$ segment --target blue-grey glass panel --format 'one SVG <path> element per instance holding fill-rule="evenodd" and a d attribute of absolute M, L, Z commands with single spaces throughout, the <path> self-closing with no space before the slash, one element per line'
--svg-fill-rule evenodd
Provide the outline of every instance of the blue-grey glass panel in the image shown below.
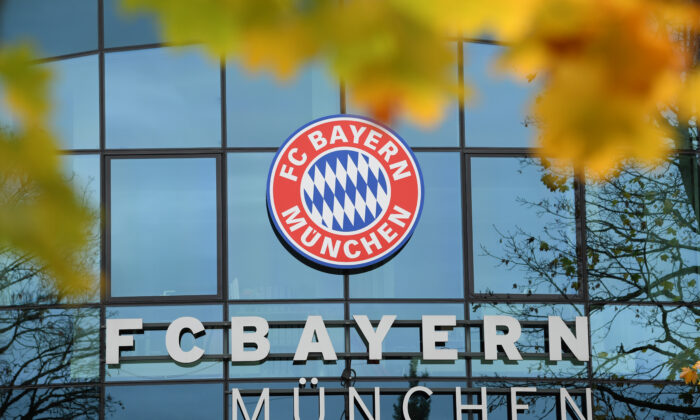
<path fill-rule="evenodd" d="M 664 164 L 654 168 L 628 165 L 621 169 L 618 175 L 605 181 L 589 182 L 586 189 L 587 246 L 589 287 L 591 297 L 595 299 L 624 301 L 700 301 L 700 187 L 698 181 L 698 160 L 692 156 L 671 156 Z"/>
<path fill-rule="evenodd" d="M 465 142 L 467 147 L 527 147 L 532 145 L 536 132 L 535 122 L 529 111 L 529 104 L 533 103 L 540 84 L 537 78 L 530 82 L 526 79 L 516 81 L 509 75 L 496 70 L 496 59 L 504 51 L 504 47 L 482 44 L 464 43 L 464 60 L 465 84 L 473 89 L 473 96 L 465 101 Z"/>
<path fill-rule="evenodd" d="M 394 131 L 412 147 L 444 147 L 451 146 L 455 147 L 459 146 L 459 105 L 457 101 L 452 101 L 444 110 L 444 114 L 441 120 L 431 125 L 422 125 L 411 122 L 407 117 L 401 117 L 392 123 L 388 124 Z M 350 114 L 367 115 L 363 110 L 352 106 L 349 100 L 347 112 Z"/>
<path fill-rule="evenodd" d="M 51 62 L 47 66 L 54 72 L 54 78 L 52 86 L 52 99 L 54 104 L 52 122 L 58 136 L 61 148 L 68 149 L 99 149 L 99 78 L 98 59 L 96 55 L 75 58 Z"/>
<path fill-rule="evenodd" d="M 123 1 L 119 0 L 104 0 L 104 42 L 106 48 L 157 43 L 162 41 L 155 21 L 156 16 L 150 13 L 144 12 L 140 12 L 126 11 L 122 5 Z"/>
<path fill-rule="evenodd" d="M 431 363 L 416 358 L 415 361 L 403 359 L 399 360 L 385 358 L 378 363 L 369 363 L 366 359 L 353 360 L 353 368 L 357 373 L 358 377 L 367 376 L 412 376 L 412 374 L 429 377 L 450 376 L 462 376 L 466 373 L 465 360 L 461 359 L 454 362 Z M 384 315 L 396 315 L 398 320 L 415 320 L 420 321 L 423 315 L 455 315 L 457 320 L 464 319 L 464 304 L 438 304 L 426 303 L 416 304 L 384 303 L 378 304 L 358 303 L 350 305 L 350 315 L 367 315 L 370 320 L 379 320 Z M 421 336 L 419 327 L 404 327 L 393 325 L 384 339 L 382 348 L 383 352 L 421 352 Z M 461 352 L 465 352 L 465 327 L 456 327 L 448 332 L 448 342 L 443 345 L 439 344 L 437 348 L 445 348 L 456 349 Z M 351 328 L 350 343 L 352 352 L 368 352 L 367 348 L 357 328 Z"/>
<path fill-rule="evenodd" d="M 322 317 L 326 320 L 340 320 L 344 319 L 344 307 L 342 303 L 338 303 L 286 304 L 237 304 L 229 305 L 229 312 L 231 316 L 257 316 L 262 317 L 269 321 L 280 321 L 299 320 L 304 321 L 309 316 L 317 315 Z"/>
<path fill-rule="evenodd" d="M 290 414 L 293 413 L 293 398 L 291 393 L 291 387 L 298 386 L 299 383 L 283 387 L 290 389 L 289 395 L 279 395 L 271 396 L 270 401 L 270 419 L 281 419 L 292 418 Z M 325 415 L 324 419 L 344 419 L 346 403 L 344 395 L 325 395 Z M 300 395 L 299 400 L 299 413 L 301 419 L 319 419 L 319 406 L 318 393 L 311 395 Z M 259 392 L 252 396 L 244 396 L 243 401 L 246 412 L 251 419 L 259 400 Z M 231 418 L 232 399 L 228 397 L 227 418 Z M 245 418 L 240 406 L 236 405 L 238 419 Z M 232 384 L 230 388 L 234 388 L 243 389 L 243 384 Z M 268 386 L 274 389 L 279 387 L 278 383 L 273 383 Z M 365 418 L 360 416 L 356 416 L 357 420 Z M 259 391 L 261 387 L 254 387 Z M 259 419 L 263 418 L 261 413 Z M 336 383 L 331 386 L 335 387 Z"/>
<path fill-rule="evenodd" d="M 79 199 L 83 204 L 91 209 L 94 223 L 89 238 L 89 245 L 80 255 L 79 263 L 93 274 L 91 287 L 83 293 L 74 297 L 61 297 L 56 291 L 52 280 L 45 272 L 39 263 L 19 254 L 6 250 L 0 251 L 0 305 L 44 304 L 94 302 L 99 300 L 100 256 L 100 177 L 99 155 L 63 155 L 62 159 L 64 175 L 73 186 Z M 16 194 L 7 194 L 20 200 L 31 197 L 32 193 L 31 188 L 22 183 Z"/>
<path fill-rule="evenodd" d="M 593 394 L 595 418 L 618 419 L 643 419 L 686 420 L 690 418 L 697 419 L 700 412 L 700 393 L 690 391 L 688 385 L 682 384 L 625 384 L 620 381 L 613 384 L 603 384 L 593 389 Z"/>
<path fill-rule="evenodd" d="M 140 362 L 123 362 L 118 365 L 106 365 L 105 379 L 109 381 L 140 380 L 159 380 L 185 378 L 189 379 L 200 378 L 221 378 L 223 373 L 223 361 L 201 361 L 185 365 L 169 361 Z M 169 323 L 178 318 L 187 316 L 195 318 L 203 322 L 219 322 L 223 320 L 223 313 L 221 305 L 178 306 L 149 306 L 107 307 L 106 312 L 106 318 L 142 318 L 144 323 Z M 132 334 L 134 338 L 134 350 L 121 350 L 121 357 L 132 356 L 163 356 L 168 354 L 165 344 L 166 330 L 147 330 L 142 333 Z M 223 329 L 208 328 L 203 335 L 196 338 L 190 333 L 183 334 L 180 343 L 183 350 L 188 351 L 196 345 L 204 350 L 206 354 L 223 354 Z"/>
<path fill-rule="evenodd" d="M 0 101 L 0 131 L 3 135 L 11 135 L 16 132 L 21 132 L 21 126 L 20 122 L 14 112 L 9 106 L 4 99 Z M 5 97 L 5 89 L 2 83 L 0 83 L 0 97 Z"/>
<path fill-rule="evenodd" d="M 428 398 L 423 393 L 417 393 L 412 396 L 408 411 L 411 419 L 422 419 L 426 420 L 431 419 L 441 419 L 446 420 L 455 418 L 454 405 L 454 393 L 450 394 L 439 394 L 435 393 Z M 402 404 L 405 392 L 396 394 L 388 394 L 382 393 L 380 397 L 380 411 L 382 419 L 404 419 L 402 408 Z M 362 393 L 360 396 L 367 409 L 374 414 L 374 397 L 372 393 Z M 362 411 L 356 403 L 353 408 L 356 420 L 365 418 Z M 400 383 L 392 385 L 387 384 L 387 387 L 396 388 L 394 387 L 405 388 L 406 392 L 410 388 L 406 383 Z M 372 388 L 375 384 L 367 384 L 366 388 Z M 469 418 L 465 414 L 464 419 Z M 380 416 L 375 414 L 375 418 Z"/>
<path fill-rule="evenodd" d="M 424 178 L 425 195 L 423 211 L 413 236 L 404 248 L 389 262 L 377 269 L 350 278 L 350 295 L 354 298 L 454 298 L 463 296 L 463 288 L 461 212 L 461 197 L 459 153 L 431 152 L 416 153 Z"/>
<path fill-rule="evenodd" d="M 447 388 L 451 397 L 454 396 L 455 387 L 459 386 L 463 387 L 467 386 L 467 379 L 465 378 L 455 380 L 440 378 L 430 378 L 430 376 L 420 376 L 417 371 L 416 374 L 407 375 L 397 382 L 394 378 L 382 378 L 378 379 L 372 378 L 358 378 L 355 384 L 355 388 L 362 388 L 371 390 L 373 387 L 388 388 L 395 388 L 402 389 L 406 391 L 412 387 L 411 383 L 416 383 L 426 387 L 431 388 L 436 392 L 435 388 Z M 382 395 L 393 395 L 397 392 L 393 390 L 382 389 Z M 357 390 L 363 395 L 369 395 L 361 390 Z"/>
<path fill-rule="evenodd" d="M 460 303 L 450 303 L 446 304 L 442 303 L 412 303 L 408 304 L 404 303 L 352 303 L 350 307 L 350 314 L 367 315 L 370 320 L 378 320 L 384 315 L 396 315 L 396 320 L 420 320 L 422 315 L 455 315 L 457 319 L 464 319 L 464 306 Z"/>
<path fill-rule="evenodd" d="M 406 118 L 400 118 L 394 123 L 390 125 L 392 129 L 412 147 L 443 147 L 450 146 L 455 147 L 459 146 L 459 105 L 456 100 L 450 102 L 445 109 L 441 120 L 431 125 L 424 126 L 412 122 Z"/>
<path fill-rule="evenodd" d="M 550 362 L 545 346 L 546 338 L 544 328 L 523 328 L 521 338 L 516 342 L 516 346 L 521 353 L 540 353 L 544 357 L 537 359 L 527 359 L 514 363 L 501 358 L 495 361 L 487 361 L 476 358 L 472 360 L 472 373 L 474 377 L 502 376 L 521 377 L 584 377 L 587 373 L 587 364 L 583 362 L 574 362 L 570 360 L 566 360 L 559 362 Z M 471 308 L 471 319 L 483 319 L 484 315 L 501 315 L 510 316 L 520 321 L 547 321 L 548 316 L 559 316 L 565 321 L 573 321 L 578 316 L 585 316 L 583 307 L 571 305 L 517 304 L 474 304 Z M 471 351 L 478 352 L 483 352 L 480 328 L 470 328 Z"/>
<path fill-rule="evenodd" d="M 72 185 L 79 200 L 85 207 L 89 208 L 92 221 L 92 228 L 89 233 L 88 245 L 80 255 L 79 263 L 85 267 L 92 275 L 90 288 L 75 298 L 63 298 L 64 300 L 76 303 L 85 302 L 99 302 L 101 270 L 100 264 L 101 260 L 101 212 L 100 197 L 101 193 L 100 170 L 100 155 L 85 155 L 63 155 L 61 159 L 63 164 L 63 172 Z"/>
<path fill-rule="evenodd" d="M 97 381 L 99 377 L 99 358 L 100 336 L 99 309 L 28 309 L 0 311 L 0 373 L 0 382 L 5 386 L 17 386 L 31 384 L 50 384 Z"/>
<path fill-rule="evenodd" d="M 593 308 L 590 315 L 591 340 L 594 375 L 598 377 L 640 379 L 677 380 L 681 366 L 689 366 L 697 361 L 697 344 L 700 340 L 700 331 L 698 327 L 698 317 L 693 308 L 668 306 L 622 306 L 613 305 Z"/>
<path fill-rule="evenodd" d="M 229 269 L 228 278 L 230 299 L 343 298 L 343 282 L 342 276 L 328 274 L 310 268 L 295 258 L 280 244 L 268 219 L 265 192 L 269 169 L 274 153 L 241 153 L 228 155 L 228 212 L 229 240 L 228 247 Z"/>
<path fill-rule="evenodd" d="M 422 402 L 409 405 L 409 413 L 412 419 L 418 420 L 439 419 L 445 419 L 454 418 L 454 397 L 450 394 L 433 394 L 428 400 L 424 400 L 419 392 L 412 397 L 412 401 Z M 374 413 L 374 405 L 373 394 L 363 394 L 359 396 L 374 418 L 391 419 L 403 419 L 401 402 L 404 394 L 384 394 L 380 395 L 379 413 Z M 290 389 L 290 395 L 270 397 L 270 419 L 283 419 L 293 412 L 293 400 Z M 346 419 L 346 398 L 342 395 L 325 395 L 325 419 Z M 318 397 L 315 393 L 311 395 L 302 395 L 299 399 L 299 411 L 301 419 L 319 419 L 318 406 Z M 247 415 L 252 416 L 258 402 L 259 395 L 243 397 Z M 353 408 L 354 412 L 354 418 L 359 419 L 366 418 L 356 404 Z M 357 388 L 371 388 L 375 383 L 370 384 L 356 384 Z M 238 418 L 244 418 L 241 409 L 237 405 Z M 398 384 L 386 384 L 387 387 L 396 388 Z M 231 402 L 229 401 L 229 414 L 231 409 Z M 271 384 L 270 388 L 275 388 L 275 384 Z M 230 413 L 226 418 L 231 418 Z M 406 391 L 410 387 L 406 385 Z"/>
<path fill-rule="evenodd" d="M 75 155 L 62 155 L 61 158 L 65 177 L 69 180 L 73 187 L 81 202 L 95 211 L 99 211 L 100 201 L 100 162 L 99 155 L 95 154 L 77 154 Z"/>
<path fill-rule="evenodd" d="M 452 99 L 448 103 L 443 112 L 442 118 L 432 124 L 425 125 L 412 121 L 408 117 L 400 116 L 388 125 L 412 147 L 458 147 L 460 142 L 459 135 L 459 103 L 456 97 Z M 352 92 L 348 92 L 346 104 L 347 113 L 351 114 L 368 115 L 367 111 L 353 103 L 352 96 Z M 457 83 L 458 68 L 453 68 L 449 75 L 454 75 L 454 83 Z M 457 43 L 450 47 L 457 51 Z"/>
<path fill-rule="evenodd" d="M 97 49 L 98 2 L 94 0 L 5 0 L 0 3 L 0 43 L 5 44 L 15 43 L 19 41 L 28 41 L 35 45 L 43 56 L 55 56 Z"/>
<path fill-rule="evenodd" d="M 219 63 L 205 56 L 201 50 L 193 48 L 159 48 L 105 54 L 105 112 L 106 146 L 110 148 L 215 147 L 221 145 L 220 76 Z"/>
<path fill-rule="evenodd" d="M 523 158 L 471 158 L 472 243 L 474 282 L 474 292 L 479 293 L 545 294 L 575 294 L 578 289 L 575 224 L 574 215 L 574 195 L 571 178 L 557 178 L 559 174 L 540 165 L 538 160 Z"/>
<path fill-rule="evenodd" d="M 319 65 L 312 65 L 301 70 L 295 78 L 287 81 L 278 80 L 268 74 L 252 74 L 243 69 L 239 63 L 231 61 L 227 63 L 226 75 L 227 115 L 228 146 L 238 146 L 277 147 L 298 128 L 316 118 L 340 113 L 339 84 L 328 74 L 326 69 Z"/>
<path fill-rule="evenodd" d="M 277 389 L 288 390 L 290 397 L 294 388 L 298 388 L 299 386 L 298 378 L 274 378 L 267 380 L 264 378 L 258 381 L 251 381 L 235 379 L 231 379 L 228 381 L 229 385 L 229 390 L 234 388 L 243 391 L 242 393 L 257 392 L 258 395 L 263 388 L 268 387 L 272 389 Z M 330 388 L 336 388 L 338 385 L 338 378 L 334 378 L 319 378 L 318 387 L 324 387 L 328 390 Z M 304 389 L 311 389 L 309 385 L 307 384 Z M 300 396 L 301 398 L 304 394 L 302 390 Z M 328 393 L 325 397 L 329 397 Z M 308 377 L 307 380 L 312 378 Z"/>
<path fill-rule="evenodd" d="M 74 387 L 28 388 L 0 389 L 0 401 L 4 401 L 0 409 L 0 415 L 4 419 L 64 419 L 87 420 L 99 418 L 100 412 L 100 387 L 80 386 Z M 111 401 L 106 401 L 105 409 L 111 410 L 114 406 Z"/>
<path fill-rule="evenodd" d="M 111 274 L 111 296 L 132 296 L 212 295 L 217 293 L 217 187 L 216 160 L 212 158 L 151 158 L 147 159 L 111 159 Z"/>
<path fill-rule="evenodd" d="M 279 360 L 267 359 L 259 363 L 233 363 L 229 370 L 229 377 L 233 379 L 238 378 L 301 377 L 324 377 L 340 375 L 344 367 L 343 361 L 325 363 L 321 360 L 310 360 L 302 364 L 295 363 L 291 360 Z M 234 304 L 229 306 L 229 313 L 230 317 L 239 316 L 257 316 L 262 317 L 269 321 L 305 321 L 308 316 L 317 315 L 322 316 L 325 321 L 344 319 L 344 308 L 342 304 Z M 301 327 L 271 326 L 268 336 L 271 347 L 270 353 L 295 353 L 303 328 Z M 340 327 L 327 327 L 328 332 L 331 342 L 336 353 L 345 351 L 344 329 Z"/>
<path fill-rule="evenodd" d="M 126 420 L 175 419 L 219 419 L 223 417 L 223 406 L 224 390 L 222 384 L 171 384 L 167 385 L 111 386 L 106 388 L 106 401 L 112 402 L 113 406 L 111 410 L 105 410 L 105 418 L 111 420 L 122 419 Z"/>
<path fill-rule="evenodd" d="M 517 403 L 529 405 L 527 409 L 520 409 L 517 416 L 517 420 L 581 420 L 567 409 L 567 414 L 563 419 L 559 416 L 558 411 L 559 387 L 566 388 L 577 407 L 582 410 L 586 410 L 581 395 L 576 392 L 585 388 L 587 384 L 576 383 L 550 384 L 541 382 L 514 382 L 504 379 L 497 382 L 473 382 L 473 388 L 487 387 L 488 418 L 503 419 L 511 419 L 510 412 L 511 407 L 510 392 L 510 387 L 533 387 L 540 391 L 549 390 L 550 392 L 546 394 L 542 392 L 537 393 L 521 391 L 517 392 Z M 471 397 L 471 404 L 481 404 L 481 392 L 468 393 L 462 392 L 462 404 L 470 403 L 467 396 Z M 479 413 L 475 409 L 473 413 Z M 473 418 L 479 418 L 476 414 Z"/>
<path fill-rule="evenodd" d="M 229 379 L 247 378 L 249 379 L 270 378 L 300 378 L 325 377 L 340 378 L 344 368 L 345 364 L 343 360 L 325 362 L 319 359 L 309 360 L 303 364 L 296 364 L 291 360 L 267 360 L 263 362 L 234 365 L 229 369 Z M 333 333 L 329 328 L 329 333 L 333 341 Z M 301 329 L 295 336 L 297 340 L 300 335 Z M 336 349 L 337 352 L 341 352 L 341 349 Z"/>

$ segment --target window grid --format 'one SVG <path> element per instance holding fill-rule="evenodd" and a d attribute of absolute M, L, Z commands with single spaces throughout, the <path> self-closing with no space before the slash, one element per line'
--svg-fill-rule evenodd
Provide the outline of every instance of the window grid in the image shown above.
<path fill-rule="evenodd" d="M 12 305 L 0 307 L 0 311 L 27 308 L 100 308 L 100 342 L 104 344 L 104 327 L 108 303 L 123 306 L 151 304 L 159 305 L 202 304 L 219 304 L 223 306 L 223 326 L 229 318 L 229 304 L 342 303 L 345 317 L 344 328 L 345 347 L 342 353 L 350 354 L 351 322 L 350 303 L 460 303 L 464 305 L 464 321 L 457 324 L 470 324 L 470 308 L 472 304 L 490 303 L 583 304 L 586 316 L 590 316 L 591 306 L 620 305 L 635 306 L 697 307 L 700 302 L 619 302 L 612 300 L 590 301 L 586 257 L 586 218 L 585 185 L 579 182 L 574 184 L 578 276 L 581 286 L 579 294 L 565 297 L 558 295 L 480 295 L 473 292 L 472 218 L 470 172 L 470 158 L 475 157 L 532 157 L 536 151 L 529 148 L 499 148 L 469 147 L 465 142 L 465 134 L 469 129 L 465 124 L 465 108 L 463 99 L 459 101 L 459 147 L 413 147 L 414 152 L 452 152 L 460 154 L 460 172 L 463 254 L 464 296 L 457 298 L 429 299 L 398 298 L 394 299 L 350 298 L 350 275 L 343 273 L 343 297 L 330 299 L 270 299 L 230 300 L 228 286 L 228 230 L 227 157 L 229 153 L 276 152 L 276 147 L 228 147 L 227 142 L 226 97 L 226 64 L 222 57 L 220 65 L 221 109 L 221 147 L 180 149 L 106 149 L 105 144 L 105 53 L 165 47 L 162 43 L 112 48 L 104 48 L 103 0 L 98 0 L 98 50 L 47 58 L 41 61 L 52 61 L 97 54 L 99 59 L 99 105 L 100 127 L 99 149 L 65 150 L 61 152 L 70 155 L 100 155 L 100 204 L 107 211 L 110 178 L 108 160 L 120 157 L 191 156 L 215 156 L 219 162 L 217 173 L 219 184 L 218 211 L 220 215 L 219 232 L 219 297 L 183 297 L 160 301 L 149 298 L 121 298 L 113 301 L 108 295 L 108 279 L 101 280 L 100 303 L 40 305 Z M 657 380 L 593 378 L 593 361 L 587 363 L 586 376 L 581 378 L 477 377 L 472 376 L 472 357 L 470 331 L 467 327 L 465 337 L 465 351 L 459 357 L 467 357 L 465 376 L 429 377 L 429 382 L 463 382 L 470 388 L 477 382 L 533 382 L 563 384 L 572 382 L 586 385 L 619 383 L 658 384 L 680 384 L 676 381 Z M 287 389 L 295 385 L 294 378 L 230 378 L 230 363 L 223 362 L 223 379 L 192 379 L 106 382 L 105 378 L 104 345 L 100 345 L 99 381 L 91 383 L 31 385 L 25 387 L 48 388 L 59 388 L 100 386 L 100 418 L 104 418 L 105 386 L 123 386 L 131 384 L 154 384 L 221 383 L 227 392 L 238 383 L 279 382 Z M 460 87 L 464 86 L 464 71 L 463 42 L 497 44 L 491 41 L 455 39 L 458 52 L 458 78 Z M 108 276 L 109 259 L 108 248 L 108 228 L 103 220 L 101 231 L 101 269 Z M 394 382 L 406 382 L 404 377 L 365 376 L 357 379 L 358 387 L 369 387 L 371 381 Z M 207 355 L 211 359 L 224 360 L 229 348 L 229 332 L 223 327 L 223 355 Z M 340 91 L 340 113 L 346 111 L 346 96 L 345 87 L 341 80 L 338 87 Z M 678 150 L 678 154 L 699 157 L 698 150 Z M 223 415 L 228 418 L 228 398 L 223 398 Z M 344 358 L 343 362 L 346 368 L 352 368 L 351 358 Z M 339 381 L 338 377 L 327 377 L 320 380 Z M 398 356 L 409 357 L 414 355 L 409 353 Z M 551 392 L 542 389 L 541 394 Z M 448 392 L 438 389 L 436 393 Z"/>

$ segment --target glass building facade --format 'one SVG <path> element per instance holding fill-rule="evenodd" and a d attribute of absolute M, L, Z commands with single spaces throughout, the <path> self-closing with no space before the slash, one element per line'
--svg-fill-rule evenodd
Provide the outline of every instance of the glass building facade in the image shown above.
<path fill-rule="evenodd" d="M 539 83 L 496 78 L 491 63 L 502 47 L 490 42 L 452 41 L 459 60 L 454 76 L 473 85 L 479 96 L 466 103 L 455 98 L 439 125 L 427 130 L 400 120 L 393 127 L 414 150 L 424 175 L 425 199 L 422 217 L 410 243 L 390 262 L 362 274 L 330 274 L 309 268 L 286 251 L 270 226 L 265 203 L 266 177 L 276 149 L 299 126 L 324 115 L 353 112 L 342 85 L 317 64 L 303 68 L 292 82 L 281 84 L 268 74 L 249 74 L 234 60 L 212 60 L 195 47 L 164 47 L 151 16 L 124 17 L 113 0 L 4 0 L 0 2 L 0 39 L 4 44 L 30 38 L 46 58 L 40 63 L 54 70 L 55 131 L 60 134 L 66 176 L 96 213 L 93 246 L 83 262 L 94 269 L 94 288 L 84 299 L 65 301 L 52 292 L 42 270 L 25 257 L 3 249 L 0 255 L 0 418 L 98 418 L 103 419 L 195 418 L 228 419 L 232 417 L 231 388 L 241 389 L 251 414 L 263 387 L 271 388 L 271 419 L 292 418 L 292 390 L 301 378 L 317 378 L 326 389 L 326 419 L 347 418 L 346 388 L 354 385 L 370 405 L 373 386 L 382 386 L 381 418 L 399 419 L 403 392 L 417 383 L 430 387 L 434 392 L 415 419 L 453 419 L 455 386 L 464 387 L 465 401 L 478 402 L 478 387 L 489 387 L 489 418 L 507 418 L 509 386 L 537 386 L 538 392 L 520 397 L 531 406 L 519 419 L 557 419 L 558 387 L 593 388 L 594 419 L 700 419 L 699 393 L 677 379 L 681 368 L 700 360 L 700 195 L 696 128 L 681 126 L 675 153 L 658 169 L 628 165 L 608 182 L 576 182 L 574 176 L 537 159 L 530 145 L 536 124 L 525 110 Z M 591 362 L 549 362 L 545 356 L 545 326 L 549 315 L 589 317 Z M 245 315 L 265 317 L 270 323 L 271 356 L 261 363 L 235 364 L 228 360 L 230 341 L 227 319 Z M 483 361 L 481 318 L 495 314 L 512 316 L 524 322 L 518 349 L 527 356 L 523 362 Z M 450 332 L 447 346 L 460 352 L 456 362 L 431 363 L 420 360 L 420 318 L 431 314 L 456 316 L 459 326 Z M 315 359 L 299 365 L 291 360 L 308 315 L 322 315 L 339 358 L 334 364 Z M 181 337 L 185 350 L 196 344 L 207 352 L 200 362 L 189 365 L 175 363 L 167 355 L 164 336 L 168 323 L 181 316 L 195 316 L 207 326 L 206 335 Z M 143 317 L 145 330 L 115 366 L 105 366 L 105 319 Z M 370 364 L 352 315 L 367 314 L 372 320 L 391 313 L 399 320 L 384 341 L 384 361 Z M 304 393 L 300 399 L 302 418 L 318 418 L 317 394 Z"/>

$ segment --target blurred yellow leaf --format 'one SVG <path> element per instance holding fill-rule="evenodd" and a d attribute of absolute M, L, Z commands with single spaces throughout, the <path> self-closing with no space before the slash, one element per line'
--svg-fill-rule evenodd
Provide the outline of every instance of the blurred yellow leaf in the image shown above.
<path fill-rule="evenodd" d="M 686 384 L 697 384 L 698 382 L 698 375 L 697 370 L 693 367 L 683 367 L 681 375 L 680 373 L 680 378 L 684 380 Z"/>
<path fill-rule="evenodd" d="M 656 120 L 660 107 L 672 103 L 681 91 L 680 77 L 686 61 L 683 53 L 674 43 L 662 20 L 663 6 L 655 2 L 639 0 L 565 0 L 545 5 L 527 35 L 509 50 L 503 61 L 525 74 L 535 72 L 545 75 L 545 91 L 533 108 L 536 119 L 542 122 L 539 141 L 543 155 L 560 159 L 585 168 L 595 177 L 605 176 L 622 161 L 629 158 L 652 164 L 667 153 L 673 133 Z"/>
<path fill-rule="evenodd" d="M 696 74 L 686 77 L 688 84 L 681 83 L 692 65 L 687 46 L 679 43 L 678 31 L 696 30 L 700 8 L 694 2 L 646 0 L 494 0 L 489 2 L 470 0 L 360 0 L 345 1 L 297 0 L 203 0 L 196 3 L 177 0 L 123 0 L 129 10 L 146 10 L 158 13 L 168 43 L 199 42 L 214 56 L 236 55 L 251 69 L 269 68 L 285 79 L 310 60 L 323 60 L 347 86 L 354 104 L 385 121 L 401 114 L 424 126 L 440 120 L 447 103 L 460 94 L 454 75 L 456 56 L 446 40 L 450 37 L 480 38 L 488 35 L 509 44 L 501 63 L 502 72 L 530 78 L 537 74 L 545 91 L 532 100 L 532 113 L 540 131 L 534 145 L 541 147 L 543 157 L 586 168 L 593 177 L 603 177 L 629 157 L 652 164 L 667 153 L 673 131 L 658 121 L 660 107 L 679 106 L 681 111 L 695 110 L 694 101 L 700 89 Z"/>
<path fill-rule="evenodd" d="M 273 0 L 252 1 L 244 0 L 210 0 L 198 2 L 195 8 L 190 2 L 163 0 L 124 0 L 127 10 L 151 10 L 160 14 L 166 40 L 170 43 L 200 42 L 215 59 L 225 55 L 237 55 L 248 69 L 270 69 L 282 79 L 289 78 L 308 61 L 319 58 L 326 63 L 353 93 L 353 100 L 358 107 L 368 109 L 377 119 L 388 120 L 403 113 L 424 126 L 440 121 L 449 96 L 459 95 L 456 73 L 456 48 L 447 44 L 441 32 L 437 32 L 432 21 L 425 19 L 419 2 L 356 0 L 350 2 Z"/>
<path fill-rule="evenodd" d="M 60 171 L 56 142 L 51 134 L 47 121 L 50 108 L 47 91 L 50 75 L 45 67 L 35 65 L 34 57 L 29 47 L 0 48 L 0 81 L 6 102 L 17 124 L 10 129 L 4 127 L 0 132 L 0 245 L 29 255 L 45 268 L 46 272 L 55 280 L 58 292 L 67 296 L 74 296 L 86 293 L 91 283 L 91 278 L 85 266 L 80 260 L 80 254 L 87 244 L 92 219 L 89 210 L 82 205 Z"/>

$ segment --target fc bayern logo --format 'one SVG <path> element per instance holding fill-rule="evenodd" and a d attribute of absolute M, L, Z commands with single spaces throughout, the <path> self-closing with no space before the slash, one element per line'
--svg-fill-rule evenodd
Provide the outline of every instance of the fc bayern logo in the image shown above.
<path fill-rule="evenodd" d="M 369 119 L 348 115 L 338 115 L 318 119 L 300 128 L 288 138 L 278 151 L 270 168 L 267 190 L 267 200 L 270 217 L 279 235 L 297 254 L 317 264 L 334 269 L 356 269 L 379 264 L 398 252 L 410 238 L 419 220 L 423 202 L 423 185 L 422 176 L 417 160 L 408 145 L 393 131 Z"/>

